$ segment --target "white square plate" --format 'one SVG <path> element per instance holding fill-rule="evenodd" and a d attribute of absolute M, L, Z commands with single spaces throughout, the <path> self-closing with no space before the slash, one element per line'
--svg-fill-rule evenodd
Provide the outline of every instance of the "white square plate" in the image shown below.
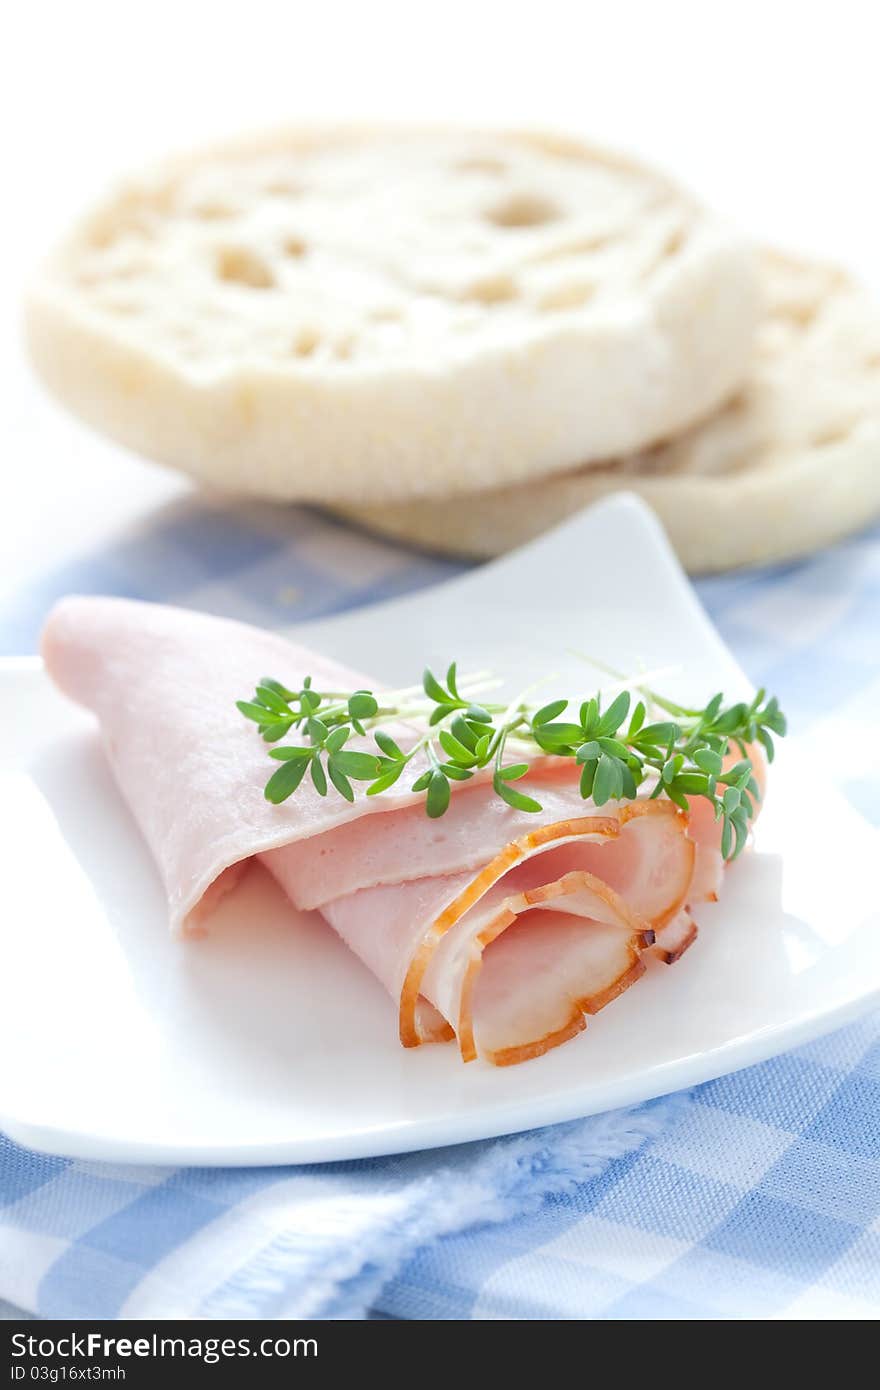
<path fill-rule="evenodd" d="M 296 915 L 264 872 L 255 869 L 221 908 L 207 939 L 179 944 L 168 937 L 163 896 L 149 856 L 103 762 L 94 723 L 52 689 L 35 659 L 0 666 L 0 816 L 5 908 L 0 926 L 0 1128 L 32 1148 L 96 1159 L 192 1164 L 263 1164 L 341 1159 L 446 1144 L 555 1122 L 631 1103 L 712 1078 L 818 1035 L 866 1010 L 880 995 L 880 925 L 874 883 L 879 836 L 837 792 L 809 790 L 796 753 L 782 747 L 752 848 L 729 870 L 721 903 L 700 910 L 700 939 L 674 968 L 659 966 L 594 1019 L 576 1040 L 523 1066 L 499 1070 L 478 1061 L 463 1067 L 453 1046 L 400 1049 L 394 1007 L 378 984 L 316 915 Z M 679 666 L 668 691 L 685 699 L 746 692 L 746 681 L 704 614 L 652 516 L 635 499 L 612 498 L 509 557 L 415 596 L 310 625 L 300 634 L 316 647 L 391 682 L 406 682 L 427 663 L 443 669 L 454 655 L 466 670 L 491 665 L 521 685 L 542 670 L 559 671 L 561 688 L 584 689 L 595 679 L 573 647 L 627 670 Z"/>

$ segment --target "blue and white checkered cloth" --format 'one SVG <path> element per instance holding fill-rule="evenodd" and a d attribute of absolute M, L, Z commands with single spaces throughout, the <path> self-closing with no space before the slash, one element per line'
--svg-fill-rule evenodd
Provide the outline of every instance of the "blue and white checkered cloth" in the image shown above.
<path fill-rule="evenodd" d="M 36 1315 L 59 1317 L 353 1317 L 367 1313 L 408 1318 L 875 1318 L 880 1312 L 880 1019 L 875 1017 L 770 1062 L 644 1107 L 521 1136 L 416 1155 L 300 1169 L 174 1170 L 102 1165 L 36 1155 L 0 1138 L 0 1296 Z M 31 651 L 47 606 L 64 591 L 105 592 L 180 603 L 265 624 L 287 624 L 406 591 L 455 573 L 459 566 L 386 545 L 305 512 L 254 507 L 233 512 L 195 499 L 169 507 L 116 544 L 64 567 L 23 592 L 0 593 L 0 644 L 7 653 Z M 876 733 L 880 703 L 880 529 L 803 563 L 702 581 L 700 594 L 746 671 L 781 694 L 800 733 L 841 712 Z M 880 824 L 880 753 L 842 786 L 864 813 Z"/>

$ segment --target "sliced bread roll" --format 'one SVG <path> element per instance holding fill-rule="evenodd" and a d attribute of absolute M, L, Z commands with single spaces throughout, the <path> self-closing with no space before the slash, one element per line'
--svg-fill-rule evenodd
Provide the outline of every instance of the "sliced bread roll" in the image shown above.
<path fill-rule="evenodd" d="M 521 543 L 601 497 L 622 489 L 637 492 L 656 510 L 686 567 L 697 573 L 796 557 L 843 537 L 880 514 L 880 305 L 839 270 L 765 253 L 762 264 L 769 306 L 746 385 L 709 419 L 658 447 L 596 466 L 583 467 L 525 485 L 502 488 L 465 498 L 351 509 L 348 514 L 383 534 L 417 545 L 470 556 L 489 557 Z"/>
<path fill-rule="evenodd" d="M 619 158 L 564 140 L 487 132 L 330 129 L 278 135 L 198 155 L 129 184 L 94 211 L 50 261 L 31 293 L 26 324 L 33 361 L 51 390 L 86 420 L 133 449 L 228 490 L 267 497 L 344 502 L 439 496 L 537 478 L 572 464 L 642 448 L 709 413 L 744 377 L 760 309 L 759 279 L 750 249 L 662 176 Z"/>

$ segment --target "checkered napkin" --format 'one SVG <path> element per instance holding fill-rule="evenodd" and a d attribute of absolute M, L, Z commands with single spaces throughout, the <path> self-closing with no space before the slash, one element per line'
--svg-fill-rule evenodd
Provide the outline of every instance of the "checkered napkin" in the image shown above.
<path fill-rule="evenodd" d="M 416 1155 L 300 1169 L 174 1170 L 98 1165 L 36 1155 L 0 1139 L 0 1297 L 42 1317 L 353 1317 L 369 1312 L 407 1318 L 875 1318 L 880 1312 L 880 1019 L 874 1017 L 770 1062 L 646 1106 L 521 1136 Z M 309 513 L 256 508 L 233 512 L 189 501 L 167 509 L 134 533 L 18 592 L 0 593 L 0 645 L 9 654 L 31 650 L 51 600 L 67 591 L 104 592 L 174 602 L 265 624 L 289 624 L 413 589 L 456 572 L 458 566 L 378 543 Z M 880 696 L 880 530 L 804 563 L 701 582 L 700 596 L 750 676 L 781 692 L 800 732 L 842 715 L 876 735 Z M 880 824 L 879 752 L 842 785 L 856 806 Z"/>

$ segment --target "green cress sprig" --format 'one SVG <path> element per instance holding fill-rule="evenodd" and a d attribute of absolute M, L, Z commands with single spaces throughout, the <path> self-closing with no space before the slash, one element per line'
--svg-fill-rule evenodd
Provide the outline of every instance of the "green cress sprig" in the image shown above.
<path fill-rule="evenodd" d="M 629 690 L 621 691 L 604 709 L 599 694 L 583 701 L 574 715 L 563 719 L 572 702 L 560 698 L 537 706 L 522 695 L 509 704 L 477 703 L 473 696 L 486 688 L 485 676 L 458 679 L 455 662 L 446 673 L 445 685 L 428 669 L 420 687 L 376 694 L 366 689 L 349 692 L 315 690 L 308 676 L 297 692 L 268 677 L 257 685 L 253 699 L 236 703 L 242 715 L 256 724 L 265 742 L 275 744 L 294 728 L 306 741 L 269 749 L 269 756 L 282 764 L 266 782 L 265 798 L 277 805 L 293 794 L 308 773 L 319 795 L 327 795 L 329 782 L 348 802 L 355 799 L 354 782 L 367 782 L 366 795 L 375 795 L 393 786 L 420 753 L 427 764 L 411 784 L 411 791 L 424 793 L 429 817 L 441 817 L 449 806 L 453 783 L 466 782 L 480 769 L 491 768 L 494 792 L 512 808 L 537 814 L 541 803 L 515 785 L 529 773 L 531 760 L 540 753 L 574 760 L 580 767 L 580 794 L 599 807 L 612 800 L 632 800 L 647 780 L 651 799 L 664 795 L 687 812 L 691 796 L 707 798 L 722 825 L 721 850 L 725 858 L 735 858 L 743 848 L 759 790 L 747 747 L 758 742 L 772 762 L 775 736 L 784 736 L 787 724 L 776 700 L 760 690 L 752 701 L 725 705 L 721 692 L 700 709 L 682 707 L 641 686 L 635 708 Z M 414 723 L 419 732 L 405 752 L 383 725 L 398 719 Z M 377 753 L 345 747 L 352 733 L 373 736 Z M 723 766 L 733 749 L 741 755 L 732 766 Z M 649 708 L 667 718 L 649 719 Z"/>

